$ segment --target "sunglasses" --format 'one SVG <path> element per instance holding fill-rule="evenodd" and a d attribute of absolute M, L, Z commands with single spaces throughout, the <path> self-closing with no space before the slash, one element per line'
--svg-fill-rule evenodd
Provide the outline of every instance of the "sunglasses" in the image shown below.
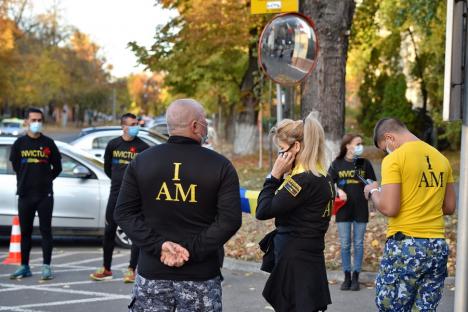
<path fill-rule="evenodd" d="M 287 152 L 292 148 L 295 143 L 291 144 L 286 150 L 282 150 L 278 152 L 278 155 L 282 155 Z"/>

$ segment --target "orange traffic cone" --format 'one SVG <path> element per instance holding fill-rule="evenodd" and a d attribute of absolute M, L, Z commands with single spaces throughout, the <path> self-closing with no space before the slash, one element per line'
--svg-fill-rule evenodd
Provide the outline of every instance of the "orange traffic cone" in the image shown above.
<path fill-rule="evenodd" d="M 19 217 L 14 215 L 13 219 L 13 223 L 11 233 L 10 241 L 9 254 L 7 258 L 3 261 L 3 264 L 21 264 L 21 235 L 19 221 Z"/>

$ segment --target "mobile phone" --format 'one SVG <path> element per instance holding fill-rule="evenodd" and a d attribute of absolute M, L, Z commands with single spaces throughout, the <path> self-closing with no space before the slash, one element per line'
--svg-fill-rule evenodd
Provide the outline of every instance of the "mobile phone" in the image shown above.
<path fill-rule="evenodd" d="M 370 179 L 366 179 L 362 177 L 362 176 L 357 173 L 357 170 L 356 172 L 356 177 L 359 179 L 366 185 L 373 183 L 374 181 Z"/>
<path fill-rule="evenodd" d="M 355 173 L 356 177 L 360 180 L 366 185 L 371 184 L 373 181 L 371 179 L 367 179 L 367 180 L 360 175 L 359 175 L 358 171 L 364 168 L 364 158 L 355 158 L 353 162 L 355 169 Z"/>

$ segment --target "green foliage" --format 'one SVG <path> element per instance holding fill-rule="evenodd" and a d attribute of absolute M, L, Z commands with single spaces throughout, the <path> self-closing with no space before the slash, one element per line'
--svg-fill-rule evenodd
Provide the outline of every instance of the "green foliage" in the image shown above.
<path fill-rule="evenodd" d="M 210 0 L 161 0 L 156 2 L 166 8 L 178 11 L 178 15 L 166 24 L 157 27 L 154 43 L 149 50 L 139 45 L 135 42 L 129 44 L 141 62 L 154 71 L 161 71 L 167 73 L 164 83 L 169 89 L 170 98 L 181 96 L 194 97 L 200 100 L 211 113 L 218 112 L 220 108 L 229 118 L 233 117 L 232 113 L 243 109 L 241 104 L 247 95 L 258 95 L 258 69 L 255 61 L 253 71 L 250 55 L 256 57 L 254 51 L 260 30 L 266 22 L 266 17 L 251 16 L 249 10 L 249 1 L 241 0 L 226 1 Z M 246 85 L 246 81 L 253 82 Z"/>
<path fill-rule="evenodd" d="M 459 128 L 456 124 L 444 123 L 438 121 L 443 99 L 443 91 L 446 1 L 430 0 L 397 1 L 391 0 L 365 0 L 357 7 L 351 34 L 351 46 L 348 63 L 348 81 L 358 81 L 360 85 L 358 93 L 361 103 L 361 112 L 358 119 L 365 134 L 371 134 L 373 126 L 379 118 L 392 116 L 402 119 L 417 135 L 426 132 L 429 123 L 427 114 L 433 119 L 435 126 L 439 129 L 439 142 L 449 138 L 456 146 L 459 141 Z M 407 80 L 416 86 L 423 105 L 421 109 L 413 110 L 414 103 L 409 102 L 406 98 Z"/>

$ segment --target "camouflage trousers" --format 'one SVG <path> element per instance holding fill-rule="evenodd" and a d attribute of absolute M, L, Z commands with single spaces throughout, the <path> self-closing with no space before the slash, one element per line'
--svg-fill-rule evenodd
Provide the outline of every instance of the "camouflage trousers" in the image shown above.
<path fill-rule="evenodd" d="M 389 239 L 386 243 L 384 253 L 376 280 L 376 303 L 379 311 L 405 312 L 408 311 L 435 311 L 441 298 L 445 279 L 447 272 L 448 246 L 444 239 L 427 239 L 408 238 L 401 240 Z"/>
<path fill-rule="evenodd" d="M 129 306 L 129 312 L 218 312 L 222 311 L 222 290 L 220 277 L 204 281 L 183 281 L 161 280 L 154 280 L 146 279 L 137 274 L 133 290 L 132 300 Z"/>

